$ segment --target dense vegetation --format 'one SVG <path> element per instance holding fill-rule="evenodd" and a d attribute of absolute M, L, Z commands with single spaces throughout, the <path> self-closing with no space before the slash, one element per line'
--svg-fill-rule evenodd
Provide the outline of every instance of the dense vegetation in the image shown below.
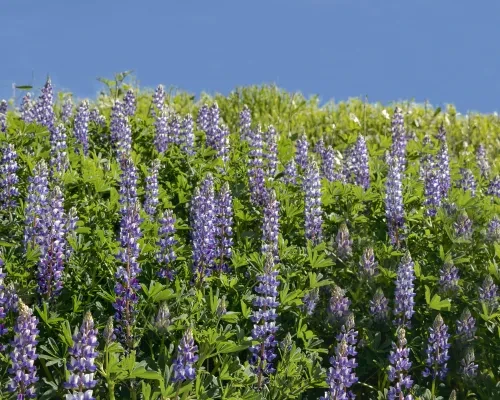
<path fill-rule="evenodd" d="M 446 110 L 413 104 L 373 105 L 357 100 L 320 106 L 318 101 L 270 87 L 239 88 L 227 96 L 203 96 L 198 100 L 186 93 L 165 93 L 160 85 L 153 93 L 127 85 L 124 73 L 113 80 L 102 80 L 106 89 L 95 102 L 79 101 L 62 92 L 56 101 L 49 80 L 35 100 L 28 93 L 20 103 L 0 104 L 0 291 L 1 397 L 55 399 L 335 399 L 500 398 L 500 313 L 498 299 L 500 244 L 500 121 L 496 115 L 460 114 L 450 105 Z"/>

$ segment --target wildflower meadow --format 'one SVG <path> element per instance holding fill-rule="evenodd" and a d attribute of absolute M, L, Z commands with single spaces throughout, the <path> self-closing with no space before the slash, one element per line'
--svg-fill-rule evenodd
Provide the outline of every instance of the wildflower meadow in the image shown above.
<path fill-rule="evenodd" d="M 41 89 L 18 87 L 16 98 L 0 102 L 0 399 L 245 399 L 405 400 L 420 399 L 500 399 L 500 120 L 497 115 L 461 114 L 450 105 L 442 108 L 408 102 L 380 105 L 358 99 L 320 104 L 318 98 L 289 93 L 272 86 L 237 88 L 226 96 L 193 95 L 159 86 L 149 91 L 132 84 L 125 72 L 103 80 L 103 91 L 93 100 L 83 100 L 53 88 L 50 77 Z"/>

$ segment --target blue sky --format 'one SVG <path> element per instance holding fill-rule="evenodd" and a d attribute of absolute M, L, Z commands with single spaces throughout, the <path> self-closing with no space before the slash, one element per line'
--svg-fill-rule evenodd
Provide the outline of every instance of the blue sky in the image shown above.
<path fill-rule="evenodd" d="M 368 95 L 370 101 L 388 102 L 402 99 L 429 100 L 434 106 L 453 102 L 462 113 L 468 110 L 491 112 L 500 109 L 500 0 L 469 1 L 461 0 L 265 0 L 239 1 L 149 0 L 98 0 L 72 1 L 2 0 L 0 15 L 0 98 L 11 97 L 13 83 L 42 85 L 46 75 L 50 74 L 57 89 L 72 91 L 77 97 L 94 97 L 101 87 L 95 77 L 112 77 L 115 72 L 133 69 L 142 87 L 153 87 L 161 83 L 198 94 L 202 91 L 227 93 L 238 85 L 274 83 L 288 90 L 319 95 L 323 101 Z"/>

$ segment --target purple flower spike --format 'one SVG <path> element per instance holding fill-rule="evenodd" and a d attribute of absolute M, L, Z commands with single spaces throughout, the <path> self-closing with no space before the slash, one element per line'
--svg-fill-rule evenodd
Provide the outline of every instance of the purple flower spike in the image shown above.
<path fill-rule="evenodd" d="M 4 147 L 1 152 L 2 156 L 0 162 L 0 209 L 5 210 L 11 210 L 17 206 L 17 198 L 19 195 L 19 191 L 17 187 L 19 180 L 17 175 L 18 167 L 17 159 L 18 157 L 14 147 L 11 143 L 6 146 L 8 147 Z"/>
<path fill-rule="evenodd" d="M 50 194 L 48 204 L 49 208 L 45 212 L 40 221 L 44 233 L 39 244 L 41 255 L 38 268 L 38 292 L 48 300 L 52 300 L 55 296 L 59 295 L 62 289 L 62 277 L 64 269 L 67 242 L 66 237 L 67 217 L 64 210 L 64 198 L 60 188 L 56 186 Z"/>
<path fill-rule="evenodd" d="M 399 246 L 404 236 L 405 215 L 404 214 L 403 194 L 402 179 L 403 173 L 401 169 L 401 160 L 393 156 L 389 156 L 389 168 L 385 186 L 386 187 L 385 200 L 385 204 L 386 218 L 388 227 L 388 231 L 391 242 L 394 246 Z"/>
<path fill-rule="evenodd" d="M 301 307 L 302 311 L 307 315 L 310 316 L 313 314 L 317 304 L 319 300 L 319 292 L 318 288 L 315 288 L 305 294 L 302 300 L 303 304 Z"/>
<path fill-rule="evenodd" d="M 106 126 L 106 120 L 104 116 L 100 114 L 99 110 L 95 108 L 91 110 L 89 114 L 89 121 L 101 126 Z"/>
<path fill-rule="evenodd" d="M 389 368 L 388 377 L 391 384 L 388 394 L 388 400 L 413 400 L 412 394 L 405 394 L 413 387 L 413 382 L 409 373 L 412 363 L 409 359 L 410 350 L 407 347 L 407 342 L 404 328 L 399 328 L 397 334 L 397 343 L 393 343 L 389 358 L 390 365 Z"/>
<path fill-rule="evenodd" d="M 31 93 L 28 92 L 24 97 L 23 97 L 21 105 L 21 119 L 27 124 L 35 122 L 36 118 L 35 109 L 35 104 L 33 100 L 32 101 Z"/>
<path fill-rule="evenodd" d="M 460 373 L 467 379 L 471 379 L 476 377 L 479 365 L 475 363 L 475 358 L 474 349 L 470 346 L 466 351 L 464 358 L 460 361 Z"/>
<path fill-rule="evenodd" d="M 35 114 L 36 122 L 43 126 L 47 127 L 48 129 L 52 129 L 54 123 L 53 98 L 53 91 L 50 78 L 48 78 L 46 82 L 36 103 L 34 112 Z"/>
<path fill-rule="evenodd" d="M 266 153 L 266 175 L 269 180 L 269 178 L 273 179 L 276 174 L 278 161 L 278 134 L 275 128 L 271 125 L 270 125 L 265 135 Z"/>
<path fill-rule="evenodd" d="M 453 296 L 458 292 L 459 288 L 459 277 L 458 270 L 452 263 L 446 262 L 440 270 L 440 275 L 439 284 L 441 293 Z"/>
<path fill-rule="evenodd" d="M 398 171 L 403 174 L 406 167 L 406 157 L 407 135 L 404 125 L 404 117 L 401 109 L 396 106 L 394 113 L 392 121 L 391 131 L 392 135 L 392 143 L 390 153 L 392 159 L 396 161 Z"/>
<path fill-rule="evenodd" d="M 37 328 L 38 320 L 33 314 L 33 310 L 27 306 L 21 301 L 19 301 L 19 314 L 14 329 L 15 335 L 13 341 L 11 342 L 12 350 L 10 354 L 11 366 L 8 371 L 11 376 L 7 387 L 8 391 L 17 394 L 17 399 L 22 400 L 36 397 L 37 393 L 35 388 L 35 384 L 38 380 L 36 367 L 34 363 L 38 356 L 36 350 L 38 342 L 36 338 L 39 332 Z"/>
<path fill-rule="evenodd" d="M 257 276 L 258 284 L 254 288 L 256 295 L 253 301 L 254 310 L 251 317 L 251 321 L 253 322 L 252 339 L 259 342 L 249 348 L 252 355 L 250 362 L 253 366 L 254 373 L 258 376 L 258 388 L 261 388 L 265 379 L 264 375 L 269 375 L 275 372 L 273 361 L 277 357 L 275 349 L 278 343 L 274 337 L 279 327 L 276 323 L 277 316 L 276 309 L 279 305 L 278 296 L 278 290 L 279 282 L 277 278 L 279 273 L 275 266 L 273 254 L 267 253 L 266 259 L 263 273 Z"/>
<path fill-rule="evenodd" d="M 500 240 L 500 219 L 496 216 L 491 219 L 491 220 L 488 225 L 487 232 L 487 240 L 490 242 L 499 242 Z"/>
<path fill-rule="evenodd" d="M 429 330 L 428 346 L 426 352 L 427 356 L 426 363 L 427 366 L 422 373 L 425 378 L 431 376 L 433 380 L 437 378 L 444 380 L 448 372 L 447 363 L 450 357 L 447 350 L 451 347 L 448 341 L 450 337 L 447 326 L 444 322 L 440 314 L 438 314 L 433 325 Z"/>
<path fill-rule="evenodd" d="M 448 197 L 448 192 L 451 187 L 451 182 L 449 160 L 448 149 L 446 139 L 446 132 L 443 123 L 439 129 L 437 137 L 440 143 L 440 146 L 437 155 L 437 162 L 439 182 L 439 186 L 441 198 L 444 199 Z"/>
<path fill-rule="evenodd" d="M 308 152 L 309 144 L 305 135 L 303 133 L 299 138 L 296 143 L 296 148 L 295 161 L 297 165 L 301 170 L 302 172 L 305 171 L 308 166 L 309 163 L 308 158 Z"/>
<path fill-rule="evenodd" d="M 347 182 L 355 184 L 362 187 L 365 190 L 369 188 L 370 184 L 369 162 L 366 142 L 363 136 L 360 135 L 354 145 L 346 151 L 344 158 L 345 159 L 344 170 L 344 175 Z"/>
<path fill-rule="evenodd" d="M 317 154 L 322 160 L 323 156 L 323 155 L 326 150 L 324 139 L 321 137 L 316 143 L 313 149 L 313 152 Z"/>
<path fill-rule="evenodd" d="M 483 282 L 482 286 L 479 289 L 479 300 L 487 305 L 490 311 L 493 311 L 498 305 L 497 299 L 498 297 L 498 286 L 494 283 L 493 278 L 489 275 L 487 275 Z"/>
<path fill-rule="evenodd" d="M 144 209 L 152 220 L 156 215 L 159 202 L 158 178 L 158 174 L 161 164 L 159 160 L 154 160 L 150 169 L 149 174 L 146 178 Z"/>
<path fill-rule="evenodd" d="M 460 171 L 462 177 L 460 181 L 458 183 L 458 187 L 465 191 L 470 191 L 472 197 L 476 197 L 476 188 L 477 186 L 475 178 L 471 170 L 469 169 L 461 168 Z"/>
<path fill-rule="evenodd" d="M 217 258 L 217 270 L 220 272 L 225 272 L 229 270 L 229 265 L 232 255 L 233 237 L 233 233 L 232 229 L 233 225 L 233 212 L 232 195 L 228 183 L 225 182 L 216 198 L 216 222 Z"/>
<path fill-rule="evenodd" d="M 372 247 L 368 247 L 364 249 L 363 254 L 361 258 L 360 264 L 360 273 L 363 278 L 368 280 L 372 280 L 378 273 L 378 269 L 377 268 L 378 264 L 375 258 L 374 251 Z"/>
<path fill-rule="evenodd" d="M 68 123 L 72 115 L 73 111 L 73 104 L 71 96 L 67 96 L 64 101 L 62 108 L 61 117 L 61 119 L 64 124 Z"/>
<path fill-rule="evenodd" d="M 284 182 L 285 183 L 289 185 L 293 185 L 297 184 L 297 169 L 294 158 L 291 161 L 287 163 L 285 167 L 283 180 Z"/>
<path fill-rule="evenodd" d="M 336 323 L 342 320 L 349 312 L 349 307 L 351 302 L 345 295 L 345 290 L 338 286 L 334 286 L 331 292 L 331 296 L 328 307 L 328 313 L 333 323 Z"/>
<path fill-rule="evenodd" d="M 169 141 L 170 141 L 169 134 L 170 130 L 167 112 L 165 108 L 162 108 L 156 115 L 156 119 L 154 124 L 155 126 L 155 137 L 154 141 L 155 147 L 158 153 L 162 154 L 168 149 Z"/>
<path fill-rule="evenodd" d="M 471 342 L 474 339 L 477 328 L 475 327 L 476 321 L 468 308 L 465 308 L 462 313 L 459 320 L 457 320 L 456 325 L 457 329 L 456 332 L 460 342 L 463 343 Z"/>
<path fill-rule="evenodd" d="M 192 235 L 193 257 L 193 272 L 195 276 L 195 280 L 200 283 L 211 274 L 215 266 L 216 256 L 216 227 L 217 221 L 213 178 L 209 173 L 200 186 L 196 188 L 193 197 L 191 207 Z"/>
<path fill-rule="evenodd" d="M 6 132 L 7 128 L 7 123 L 6 119 L 7 115 L 7 103 L 5 100 L 1 100 L 0 103 L 0 132 Z"/>
<path fill-rule="evenodd" d="M 83 148 L 83 154 L 86 155 L 88 154 L 88 129 L 90 118 L 89 106 L 88 101 L 84 100 L 78 107 L 74 122 L 74 134 L 77 141 Z M 78 147 L 77 150 L 78 153 Z"/>
<path fill-rule="evenodd" d="M 250 135 L 250 134 L 252 119 L 250 110 L 247 105 L 243 105 L 243 109 L 240 113 L 239 119 L 240 135 L 242 140 L 247 140 Z"/>
<path fill-rule="evenodd" d="M 70 371 L 69 379 L 63 386 L 71 392 L 65 396 L 67 400 L 94 400 L 92 389 L 96 386 L 97 381 L 94 377 L 96 369 L 95 360 L 98 355 L 96 348 L 98 344 L 97 337 L 98 330 L 94 327 L 94 322 L 91 313 L 87 312 L 85 316 L 79 332 L 73 336 L 73 346 L 68 349 L 71 358 L 66 368 Z"/>
<path fill-rule="evenodd" d="M 455 235 L 459 238 L 467 240 L 471 239 L 473 232 L 472 221 L 464 211 L 463 213 L 459 214 L 456 221 L 453 225 L 454 225 Z"/>
<path fill-rule="evenodd" d="M 341 329 L 341 334 L 337 336 L 337 345 L 335 349 L 335 356 L 330 358 L 330 364 L 332 365 L 327 372 L 327 377 L 326 381 L 329 387 L 329 391 L 325 393 L 325 396 L 320 397 L 320 400 L 352 400 L 356 396 L 348 389 L 353 385 L 359 381 L 354 371 L 357 366 L 355 358 L 356 354 L 355 346 L 357 342 L 357 336 L 358 332 L 354 330 L 354 318 L 352 313 L 347 318 L 346 324 Z"/>
<path fill-rule="evenodd" d="M 195 138 L 193 128 L 193 117 L 189 114 L 183 118 L 181 125 L 181 136 L 182 138 L 181 143 L 181 147 L 184 152 L 189 155 L 194 155 L 194 146 Z"/>
<path fill-rule="evenodd" d="M 157 261 L 161 264 L 161 268 L 158 272 L 158 276 L 169 280 L 173 280 L 175 274 L 171 267 L 173 262 L 175 261 L 177 257 L 174 248 L 178 241 L 174 238 L 175 230 L 175 217 L 172 210 L 166 210 L 160 217 L 159 221 L 160 223 L 160 227 L 158 233 L 158 244 L 159 250 L 156 256 Z"/>
<path fill-rule="evenodd" d="M 280 204 L 276 198 L 276 194 L 274 190 L 270 190 L 268 201 L 264 209 L 262 225 L 262 245 L 261 250 L 263 254 L 271 253 L 273 256 L 276 263 L 279 262 L 278 239 L 279 231 L 279 210 Z"/>
<path fill-rule="evenodd" d="M 174 375 L 172 379 L 173 382 L 183 382 L 187 380 L 193 381 L 196 377 L 196 369 L 194 365 L 198 359 L 198 355 L 197 354 L 198 348 L 194 341 L 192 330 L 188 328 L 177 347 L 177 357 L 174 363 L 173 369 Z"/>
<path fill-rule="evenodd" d="M 440 187 L 439 172 L 437 169 L 433 159 L 430 156 L 425 163 L 426 173 L 424 179 L 425 198 L 424 205 L 427 205 L 426 215 L 430 216 L 434 216 L 437 214 L 437 210 L 442 204 L 442 199 Z"/>
<path fill-rule="evenodd" d="M 414 286 L 415 275 L 414 270 L 414 263 L 409 252 L 406 252 L 399 264 L 397 274 L 395 294 L 395 303 L 394 312 L 395 320 L 393 321 L 396 326 L 411 328 L 411 320 L 414 313 L 414 299 L 415 295 Z"/>
<path fill-rule="evenodd" d="M 122 102 L 118 100 L 116 100 L 112 108 L 110 122 L 111 140 L 119 160 L 123 154 L 127 155 L 131 153 L 132 135 L 130 126 L 124 110 L 124 106 Z"/>
<path fill-rule="evenodd" d="M 321 190 L 321 182 L 318 168 L 316 163 L 313 161 L 308 166 L 305 172 L 303 184 L 303 190 L 305 194 L 305 236 L 307 240 L 311 240 L 313 244 L 318 245 L 322 239 L 322 223 Z"/>
<path fill-rule="evenodd" d="M 51 171 L 51 176 L 54 177 L 60 178 L 63 173 L 67 170 L 69 163 L 67 151 L 66 134 L 66 129 L 64 125 L 60 124 L 51 129 L 50 135 L 51 153 L 50 163 Z"/>
<path fill-rule="evenodd" d="M 165 93 L 164 88 L 162 85 L 158 85 L 153 95 L 152 100 L 153 104 L 159 112 L 163 111 L 163 110 L 165 106 L 165 97 L 166 97 Z M 156 112 L 154 112 L 153 115 L 156 115 Z"/>
<path fill-rule="evenodd" d="M 488 178 L 491 170 L 486 151 L 485 147 L 481 144 L 478 148 L 476 154 L 476 158 L 478 167 L 479 167 L 481 174 L 483 178 Z"/>
<path fill-rule="evenodd" d="M 335 246 L 337 253 L 337 257 L 342 260 L 345 261 L 352 256 L 352 246 L 353 242 L 350 238 L 349 231 L 346 224 L 342 223 L 337 233 L 335 242 Z"/>
<path fill-rule="evenodd" d="M 132 89 L 129 89 L 125 95 L 123 100 L 124 106 L 124 114 L 127 116 L 132 116 L 135 114 L 136 110 L 136 98 Z"/>
<path fill-rule="evenodd" d="M 390 312 L 388 304 L 388 300 L 385 296 L 382 289 L 378 288 L 372 300 L 369 301 L 370 308 L 370 312 L 372 315 L 375 321 L 380 323 L 388 321 L 389 317 L 389 312 Z"/>
<path fill-rule="evenodd" d="M 331 146 L 330 146 L 324 150 L 322 154 L 322 161 L 321 168 L 322 176 L 330 182 L 339 181 L 344 183 L 344 178 L 342 173 L 338 171 L 338 167 L 335 155 L 335 152 Z"/>
<path fill-rule="evenodd" d="M 44 235 L 43 219 L 48 208 L 48 197 L 49 191 L 48 184 L 48 169 L 46 164 L 43 160 L 34 166 L 33 174 L 34 175 L 28 178 L 28 187 L 25 210 L 25 221 L 24 242 L 26 249 L 29 245 L 32 248 L 41 243 Z"/>
<path fill-rule="evenodd" d="M 496 175 L 490 182 L 486 191 L 487 196 L 488 195 L 493 196 L 500 198 L 500 175 Z"/>

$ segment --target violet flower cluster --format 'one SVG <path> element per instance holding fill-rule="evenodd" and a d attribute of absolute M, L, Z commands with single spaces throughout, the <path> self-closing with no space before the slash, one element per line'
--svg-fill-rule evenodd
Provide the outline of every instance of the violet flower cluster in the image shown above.
<path fill-rule="evenodd" d="M 401 241 L 404 237 L 404 231 L 405 219 L 403 199 L 402 177 L 401 164 L 397 157 L 390 156 L 389 163 L 389 168 L 386 180 L 385 189 L 386 187 L 385 200 L 385 211 L 389 236 L 392 244 L 396 246 L 400 245 Z"/>
<path fill-rule="evenodd" d="M 73 111 L 73 105 L 72 98 L 71 96 L 67 96 L 64 100 L 64 102 L 62 106 L 61 115 L 61 119 L 64 124 L 68 123 L 72 115 Z"/>
<path fill-rule="evenodd" d="M 279 212 L 280 204 L 276 197 L 276 193 L 274 190 L 270 190 L 268 200 L 263 211 L 262 232 L 262 243 L 261 250 L 263 254 L 271 253 L 273 256 L 276 263 L 279 263 L 279 250 L 278 246 L 279 224 Z"/>
<path fill-rule="evenodd" d="M 294 158 L 285 165 L 284 175 L 283 180 L 285 184 L 293 185 L 297 184 L 297 167 Z"/>
<path fill-rule="evenodd" d="M 111 110 L 110 125 L 111 141 L 117 154 L 117 158 L 120 159 L 123 154 L 130 154 L 132 143 L 132 135 L 130 126 L 124 110 L 124 105 L 120 100 L 116 100 Z"/>
<path fill-rule="evenodd" d="M 155 128 L 155 133 L 154 144 L 156 149 L 159 154 L 162 154 L 169 149 L 168 148 L 170 141 L 170 130 L 167 111 L 165 108 L 161 108 L 156 115 L 154 124 Z"/>
<path fill-rule="evenodd" d="M 345 261 L 352 256 L 352 246 L 353 242 L 350 238 L 349 230 L 346 224 L 342 223 L 340 226 L 336 236 L 335 242 L 335 246 L 337 253 L 337 257 L 341 260 Z"/>
<path fill-rule="evenodd" d="M 492 218 L 488 224 L 487 231 L 487 240 L 490 242 L 499 242 L 500 240 L 500 219 L 496 216 Z"/>
<path fill-rule="evenodd" d="M 173 374 L 172 382 L 179 383 L 188 380 L 193 381 L 196 377 L 196 369 L 194 365 L 198 359 L 198 355 L 197 354 L 198 348 L 194 341 L 192 330 L 188 329 L 183 336 L 177 348 L 177 356 L 173 366 Z"/>
<path fill-rule="evenodd" d="M 413 382 L 409 373 L 412 363 L 409 359 L 410 350 L 407 346 L 406 333 L 404 328 L 399 328 L 397 332 L 397 342 L 392 344 L 392 350 L 390 351 L 389 360 L 390 364 L 388 374 L 388 378 L 391 383 L 388 394 L 388 400 L 413 400 L 413 396 L 409 392 L 413 385 Z"/>
<path fill-rule="evenodd" d="M 17 186 L 19 181 L 17 174 L 19 167 L 17 161 L 18 156 L 13 144 L 9 144 L 3 148 L 1 153 L 2 155 L 0 162 L 0 210 L 11 210 L 17 206 L 17 198 L 19 195 L 19 191 Z"/>
<path fill-rule="evenodd" d="M 157 108 L 155 109 L 161 112 L 164 109 L 165 105 L 165 97 L 166 97 L 165 93 L 164 88 L 162 85 L 158 85 L 153 95 L 152 100 L 153 105 Z M 153 114 L 156 115 L 154 108 L 153 110 Z"/>
<path fill-rule="evenodd" d="M 106 121 L 105 117 L 101 114 L 97 108 L 95 108 L 91 110 L 89 114 L 89 121 L 101 126 L 106 126 Z"/>
<path fill-rule="evenodd" d="M 302 301 L 303 305 L 301 307 L 302 310 L 306 315 L 311 316 L 314 312 L 316 308 L 316 306 L 319 300 L 319 290 L 318 288 L 314 288 L 308 292 L 303 296 Z"/>
<path fill-rule="evenodd" d="M 490 182 L 486 191 L 487 196 L 488 195 L 493 196 L 500 198 L 500 175 L 496 175 Z"/>
<path fill-rule="evenodd" d="M 335 156 L 335 152 L 331 146 L 328 146 L 322 153 L 322 159 L 321 168 L 322 176 L 326 178 L 330 182 L 339 181 L 344 183 L 344 177 L 342 171 L 338 171 L 337 164 Z"/>
<path fill-rule="evenodd" d="M 274 126 L 270 125 L 267 131 L 264 136 L 266 153 L 265 155 L 266 161 L 265 167 L 266 177 L 271 179 L 275 176 L 277 171 L 278 157 L 278 134 Z"/>
<path fill-rule="evenodd" d="M 159 160 L 154 160 L 150 169 L 149 170 L 149 174 L 146 178 L 144 208 L 144 210 L 148 215 L 152 220 L 156 215 L 159 202 L 158 175 L 161 164 Z"/>
<path fill-rule="evenodd" d="M 465 352 L 464 358 L 460 361 L 460 373 L 467 379 L 471 379 L 476 377 L 479 366 L 475 362 L 475 356 L 473 347 L 468 347 Z"/>
<path fill-rule="evenodd" d="M 372 280 L 378 273 L 378 264 L 375 258 L 374 251 L 372 247 L 368 247 L 364 249 L 359 265 L 360 269 L 360 275 L 364 278 L 368 280 Z"/>
<path fill-rule="evenodd" d="M 456 220 L 453 225 L 454 227 L 455 235 L 459 238 L 468 240 L 471 239 L 473 232 L 472 220 L 468 216 L 466 212 L 463 212 L 458 215 Z"/>
<path fill-rule="evenodd" d="M 50 155 L 51 155 L 50 162 L 50 169 L 51 177 L 60 179 L 63 173 L 67 170 L 69 163 L 68 155 L 67 151 L 66 134 L 66 129 L 63 124 L 59 124 L 52 128 L 50 132 L 50 142 L 51 146 Z"/>
<path fill-rule="evenodd" d="M 320 243 L 322 239 L 322 223 L 321 190 L 321 182 L 318 168 L 316 162 L 312 161 L 307 167 L 303 182 L 303 188 L 305 199 L 305 235 L 306 239 L 312 241 L 312 243 L 316 245 Z"/>
<path fill-rule="evenodd" d="M 251 128 L 251 125 L 252 119 L 250 110 L 247 105 L 244 105 L 242 110 L 239 115 L 239 119 L 240 135 L 242 140 L 247 140 L 249 136 Z"/>
<path fill-rule="evenodd" d="M 31 96 L 31 93 L 28 92 L 23 98 L 21 104 L 21 119 L 27 124 L 35 122 L 36 118 L 35 111 L 35 104 Z"/>
<path fill-rule="evenodd" d="M 439 274 L 440 272 L 439 283 L 440 291 L 446 295 L 454 295 L 458 292 L 459 288 L 459 277 L 458 270 L 453 264 L 449 262 L 445 262 L 444 266 L 440 269 Z"/>
<path fill-rule="evenodd" d="M 20 300 L 18 308 L 19 312 L 14 329 L 14 338 L 11 343 L 12 350 L 9 355 L 12 367 L 8 370 L 10 378 L 7 388 L 9 392 L 17 394 L 17 400 L 23 400 L 36 397 L 37 393 L 35 386 L 39 379 L 37 376 L 37 370 L 35 365 L 35 361 L 38 357 L 36 349 L 38 342 L 37 337 L 40 331 L 37 329 L 38 319 L 33 314 L 33 310 L 26 305 Z"/>
<path fill-rule="evenodd" d="M 56 296 L 60 294 L 63 285 L 62 278 L 64 268 L 67 243 L 66 239 L 67 229 L 67 217 L 64 208 L 64 197 L 60 188 L 57 185 L 50 193 L 48 201 L 48 207 L 42 215 L 40 220 L 41 228 L 43 232 L 39 242 L 40 256 L 38 267 L 38 292 L 48 300 L 52 300 Z"/>
<path fill-rule="evenodd" d="M 127 116 L 132 116 L 135 114 L 136 110 L 136 98 L 134 93 L 132 89 L 129 89 L 126 93 L 123 100 L 124 108 L 124 114 Z"/>
<path fill-rule="evenodd" d="M 345 159 L 346 160 L 344 165 L 345 171 L 345 177 L 346 181 L 360 186 L 365 190 L 369 188 L 370 184 L 369 162 L 366 142 L 363 136 L 361 134 L 354 145 L 347 152 Z"/>
<path fill-rule="evenodd" d="M 461 175 L 461 179 L 458 183 L 458 187 L 465 191 L 469 191 L 470 192 L 472 197 L 475 197 L 476 193 L 476 190 L 477 186 L 475 178 L 471 170 L 469 169 L 461 168 L 460 171 Z"/>
<path fill-rule="evenodd" d="M 175 217 L 172 210 L 166 210 L 160 217 L 159 221 L 160 225 L 158 233 L 158 240 L 157 244 L 160 250 L 156 253 L 156 258 L 162 268 L 158 272 L 159 277 L 171 280 L 174 278 L 175 274 L 171 266 L 176 259 L 177 258 L 174 247 L 178 243 L 174 236 L 176 231 L 175 226 Z"/>
<path fill-rule="evenodd" d="M 249 170 L 248 168 L 250 198 L 252 203 L 256 206 L 263 206 L 266 204 L 268 195 L 265 185 L 265 175 L 263 167 L 263 142 L 260 127 L 257 128 L 248 132 L 248 138 L 250 146 L 249 159 Z"/>
<path fill-rule="evenodd" d="M 7 119 L 6 121 L 7 115 L 7 103 L 5 100 L 1 100 L 0 103 L 0 132 L 6 132 L 7 128 Z"/>
<path fill-rule="evenodd" d="M 296 141 L 296 147 L 295 160 L 296 164 L 303 173 L 308 166 L 309 162 L 308 157 L 308 152 L 309 144 L 306 137 L 303 133 Z"/>
<path fill-rule="evenodd" d="M 320 398 L 320 400 L 351 400 L 356 397 L 350 390 L 351 386 L 359 381 L 354 371 L 357 366 L 355 358 L 357 354 L 355 348 L 358 332 L 354 330 L 354 318 L 352 312 L 348 317 L 345 324 L 341 329 L 341 333 L 337 337 L 337 345 L 335 349 L 335 355 L 329 359 L 332 367 L 328 368 L 326 382 L 330 389 Z"/>
<path fill-rule="evenodd" d="M 89 105 L 88 101 L 84 100 L 78 107 L 74 121 L 74 134 L 77 141 L 83 148 L 83 154 L 87 156 L 89 147 L 88 142 L 88 129 L 90 118 Z M 76 152 L 80 151 L 77 147 Z"/>
<path fill-rule="evenodd" d="M 53 90 L 50 78 L 48 78 L 44 86 L 41 90 L 41 94 L 38 99 L 35 106 L 34 111 L 36 122 L 50 130 L 53 126 L 55 121 L 55 117 L 53 107 Z"/>
<path fill-rule="evenodd" d="M 401 327 L 411 328 L 411 320 L 414 313 L 414 300 L 415 296 L 414 283 L 415 278 L 414 263 L 409 252 L 406 252 L 399 264 L 397 273 L 395 295 L 395 304 L 393 312 L 395 317 L 394 322 L 395 325 Z"/>
<path fill-rule="evenodd" d="M 80 330 L 73 337 L 73 344 L 68 350 L 70 357 L 70 361 L 67 365 L 67 368 L 70 373 L 69 379 L 63 386 L 71 392 L 66 395 L 66 400 L 94 400 L 93 393 L 93 388 L 97 385 L 97 380 L 93 378 L 96 370 L 95 360 L 98 355 L 97 348 L 98 344 L 97 337 L 98 331 L 94 326 L 94 322 L 91 313 L 87 312 L 84 317 Z"/>
<path fill-rule="evenodd" d="M 217 260 L 217 267 L 218 272 L 227 272 L 229 269 L 229 264 L 232 256 L 233 236 L 233 211 L 232 196 L 228 182 L 225 182 L 216 197 L 216 230 L 217 252 L 216 256 Z"/>
<path fill-rule="evenodd" d="M 478 148 L 476 152 L 476 161 L 480 171 L 483 178 L 488 178 L 491 170 L 486 151 L 485 147 L 481 144 Z"/>
<path fill-rule="evenodd" d="M 345 295 L 345 290 L 340 287 L 336 285 L 331 289 L 331 297 L 328 306 L 327 311 L 332 323 L 336 323 L 342 321 L 344 317 L 348 315 L 351 302 Z"/>
<path fill-rule="evenodd" d="M 193 124 L 193 117 L 189 114 L 182 119 L 180 130 L 181 128 L 181 148 L 186 154 L 190 155 L 194 155 L 194 144 L 195 140 Z"/>
<path fill-rule="evenodd" d="M 424 204 L 427 208 L 425 214 L 429 216 L 435 216 L 439 207 L 441 207 L 442 203 L 442 199 L 440 185 L 439 172 L 433 158 L 429 156 L 427 159 L 425 167 L 426 169 L 426 173 L 424 179 L 424 189 L 425 199 Z"/>
<path fill-rule="evenodd" d="M 382 289 L 378 288 L 373 297 L 369 302 L 370 312 L 376 322 L 386 322 L 389 318 L 389 314 L 390 310 L 388 304 L 388 300 L 383 293 Z"/>
<path fill-rule="evenodd" d="M 128 349 L 132 349 L 134 344 L 133 327 L 137 312 L 136 305 L 139 301 L 137 292 L 141 289 L 138 280 L 141 269 L 138 260 L 140 253 L 139 240 L 142 236 L 140 225 L 142 221 L 140 215 L 140 206 L 137 197 L 137 173 L 133 162 L 125 156 L 122 160 L 122 169 L 120 191 L 121 214 L 120 229 L 120 250 L 118 257 L 120 264 L 115 275 L 116 280 L 114 292 L 116 296 L 114 305 L 115 311 L 115 319 L 117 323 L 116 332 Z"/>
<path fill-rule="evenodd" d="M 208 276 L 210 276 L 215 266 L 216 256 L 216 235 L 217 231 L 216 226 L 216 209 L 213 178 L 209 173 L 201 183 L 200 186 L 196 188 L 192 199 L 191 212 L 193 259 L 193 273 L 197 282 L 200 283 Z"/>
<path fill-rule="evenodd" d="M 438 314 L 435 319 L 432 327 L 429 328 L 429 335 L 427 348 L 426 352 L 427 356 L 426 361 L 426 367 L 422 374 L 425 378 L 431 376 L 433 380 L 437 378 L 444 380 L 448 372 L 447 363 L 450 357 L 448 351 L 451 346 L 448 342 L 450 335 L 448 332 L 448 328 L 440 314 Z"/>
<path fill-rule="evenodd" d="M 437 163 L 439 182 L 440 195 L 443 200 L 448 197 L 448 192 L 451 187 L 451 181 L 449 159 L 448 148 L 446 140 L 446 132 L 443 124 L 440 125 L 437 136 L 440 146 L 437 155 Z"/>
<path fill-rule="evenodd" d="M 277 356 L 275 349 L 278 342 L 274 337 L 279 327 L 276 323 L 277 316 L 276 309 L 279 305 L 278 296 L 278 290 L 279 282 L 277 278 L 279 273 L 276 268 L 272 254 L 267 253 L 263 273 L 257 276 L 258 283 L 254 288 L 256 295 L 253 301 L 254 310 L 250 318 L 253 323 L 252 335 L 252 339 L 258 342 L 249 348 L 252 355 L 250 362 L 252 364 L 254 373 L 258 376 L 258 387 L 260 388 L 263 382 L 264 376 L 275 372 L 273 362 Z"/>
<path fill-rule="evenodd" d="M 483 282 L 482 286 L 479 289 L 479 300 L 487 305 L 490 311 L 494 311 L 498 304 L 497 300 L 498 296 L 498 286 L 494 283 L 493 278 L 489 275 L 487 275 Z"/>
<path fill-rule="evenodd" d="M 459 340 L 462 344 L 470 342 L 474 339 L 477 328 L 476 327 L 476 321 L 468 308 L 465 308 L 462 313 L 459 320 L 456 321 L 456 332 Z"/>
<path fill-rule="evenodd" d="M 202 107 L 199 112 L 198 119 L 198 123 L 200 127 L 206 134 L 206 146 L 211 148 L 217 151 L 217 156 L 222 158 L 223 162 L 227 162 L 229 151 L 229 129 L 223 124 L 221 124 L 220 117 L 220 110 L 216 101 L 211 107 Z"/>
<path fill-rule="evenodd" d="M 43 160 L 36 164 L 33 171 L 33 175 L 28 178 L 28 185 L 25 209 L 25 218 L 24 241 L 25 247 L 31 246 L 33 248 L 40 243 L 44 235 L 43 223 L 43 219 L 48 207 L 49 184 L 48 181 L 48 169 L 46 164 Z"/>

